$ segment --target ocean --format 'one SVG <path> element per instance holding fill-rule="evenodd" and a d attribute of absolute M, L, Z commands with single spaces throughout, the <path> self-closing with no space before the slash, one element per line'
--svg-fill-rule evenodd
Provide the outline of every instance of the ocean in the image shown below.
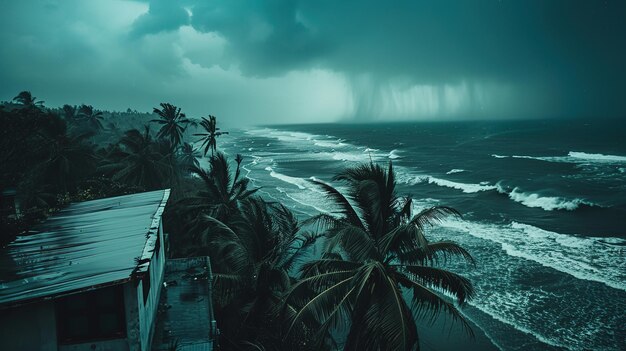
<path fill-rule="evenodd" d="M 431 240 L 452 239 L 469 250 L 479 263 L 474 268 L 454 261 L 448 263 L 447 268 L 470 278 L 477 290 L 476 298 L 463 308 L 463 312 L 493 348 L 504 350 L 626 350 L 626 126 L 615 121 L 535 120 L 490 122 L 484 121 L 369 124 L 323 124 L 256 127 L 233 131 L 218 140 L 219 148 L 229 155 L 242 154 L 247 175 L 263 196 L 287 205 L 302 218 L 333 210 L 324 197 L 308 180 L 314 178 L 329 182 L 340 169 L 363 162 L 393 163 L 397 176 L 399 193 L 415 197 L 415 210 L 435 205 L 452 206 L 463 214 L 463 220 L 449 219 L 426 233 Z"/>

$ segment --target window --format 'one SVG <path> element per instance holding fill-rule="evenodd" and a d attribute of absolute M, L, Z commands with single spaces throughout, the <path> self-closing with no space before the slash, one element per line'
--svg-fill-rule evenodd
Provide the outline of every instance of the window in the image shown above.
<path fill-rule="evenodd" d="M 56 300 L 57 331 L 59 343 L 66 344 L 85 342 L 101 339 L 125 338 L 126 334 L 126 328 L 123 290 L 121 285 L 112 287 L 100 289 L 94 291 L 72 295 Z"/>

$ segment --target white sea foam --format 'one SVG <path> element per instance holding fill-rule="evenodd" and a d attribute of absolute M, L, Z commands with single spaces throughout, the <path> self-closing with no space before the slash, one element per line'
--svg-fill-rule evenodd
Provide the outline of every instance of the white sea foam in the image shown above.
<path fill-rule="evenodd" d="M 470 184 L 466 183 L 455 182 L 430 176 L 427 179 L 430 184 L 435 184 L 439 186 L 451 188 L 460 190 L 466 193 L 474 193 L 493 190 L 497 188 L 495 185 Z"/>
<path fill-rule="evenodd" d="M 466 171 L 462 169 L 452 169 L 449 171 L 445 173 L 448 174 L 454 174 L 464 172 Z"/>
<path fill-rule="evenodd" d="M 267 166 L 265 170 L 270 172 L 270 176 L 280 180 L 284 182 L 289 183 L 296 186 L 301 190 L 302 190 L 306 189 L 309 185 L 309 183 L 305 180 L 301 178 L 288 176 L 274 171 L 271 167 Z"/>
<path fill-rule="evenodd" d="M 427 175 L 418 175 L 412 174 L 408 171 L 402 169 L 397 172 L 396 181 L 400 183 L 404 183 L 410 185 L 414 185 L 426 182 L 440 186 L 460 190 L 465 193 L 475 193 L 485 191 L 496 190 L 498 186 L 492 185 L 488 182 L 482 182 L 478 184 L 465 183 L 455 182 Z"/>
<path fill-rule="evenodd" d="M 567 156 L 539 156 L 517 155 L 506 156 L 494 154 L 490 155 L 493 157 L 502 159 L 508 157 L 520 159 L 528 159 L 551 162 L 587 164 L 593 163 L 596 164 L 621 164 L 626 163 L 626 156 L 612 155 L 608 155 L 596 153 L 590 153 L 570 151 Z"/>
<path fill-rule="evenodd" d="M 339 161 L 354 162 L 369 162 L 370 160 L 379 161 L 387 159 L 395 159 L 401 157 L 398 150 L 393 150 L 388 153 L 383 153 L 376 149 L 353 145 L 345 142 L 345 140 L 326 135 L 320 135 L 298 132 L 285 131 L 268 128 L 252 129 L 245 132 L 246 134 L 261 137 L 272 138 L 287 143 L 292 147 L 300 149 L 307 153 L 304 157 L 327 160 L 331 159 Z"/>
<path fill-rule="evenodd" d="M 558 197 L 544 196 L 534 193 L 526 193 L 522 192 L 516 187 L 507 195 L 510 199 L 531 208 L 541 208 L 546 211 L 561 210 L 574 211 L 582 205 L 594 206 L 594 204 L 582 199 L 575 199 L 571 200 Z M 501 186 L 497 188 L 501 192 Z"/>
<path fill-rule="evenodd" d="M 399 166 L 395 168 L 396 176 L 396 182 L 409 185 L 414 185 L 419 184 L 425 181 L 427 181 L 429 176 L 425 175 L 417 175 L 412 172 L 409 168 Z"/>
<path fill-rule="evenodd" d="M 399 151 L 397 149 L 393 149 L 388 155 L 388 158 L 391 159 L 396 159 L 401 157 L 403 157 L 399 155 Z"/>
<path fill-rule="evenodd" d="M 369 156 L 367 154 L 359 153 L 337 152 L 336 152 L 331 155 L 331 159 L 343 161 L 362 162 L 366 162 L 369 160 Z"/>
<path fill-rule="evenodd" d="M 330 213 L 332 208 L 329 204 L 327 200 L 320 194 L 314 194 L 312 195 L 310 191 L 308 192 L 299 191 L 295 192 L 288 191 L 282 188 L 278 187 L 276 189 L 290 199 L 301 205 L 312 208 L 317 211 L 321 213 Z M 311 213 L 305 212 L 306 214 L 311 215 Z"/>
<path fill-rule="evenodd" d="M 323 140 L 315 140 L 314 145 L 321 147 L 330 148 L 342 148 L 347 146 L 348 145 L 344 143 L 340 140 L 329 140 L 331 141 Z"/>
<path fill-rule="evenodd" d="M 572 151 L 568 153 L 568 156 L 576 159 L 580 159 L 588 161 L 602 162 L 619 163 L 626 163 L 626 156 L 608 155 L 600 154 L 596 154 L 581 152 L 576 152 Z"/>
<path fill-rule="evenodd" d="M 275 129 L 267 128 L 262 128 L 260 129 L 252 129 L 245 131 L 246 134 L 256 136 L 267 137 L 275 139 L 286 142 L 297 142 L 308 141 L 312 140 L 316 137 L 323 137 L 311 134 L 299 132 L 285 131 Z"/>
<path fill-rule="evenodd" d="M 458 230 L 479 238 L 499 243 L 504 251 L 510 256 L 518 257 L 535 262 L 581 279 L 599 282 L 616 289 L 626 290 L 626 260 L 623 259 L 626 240 L 619 238 L 601 238 L 564 234 L 548 231 L 526 224 L 515 222 L 507 225 L 489 224 L 448 219 L 441 224 L 447 228 Z"/>

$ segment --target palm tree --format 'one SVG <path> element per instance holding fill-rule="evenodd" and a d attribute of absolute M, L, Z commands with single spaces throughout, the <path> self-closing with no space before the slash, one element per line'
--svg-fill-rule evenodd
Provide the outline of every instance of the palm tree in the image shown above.
<path fill-rule="evenodd" d="M 135 129 L 127 131 L 124 136 L 120 139 L 119 146 L 115 146 L 109 151 L 104 164 L 100 167 L 100 171 L 111 176 L 114 181 L 119 181 L 127 185 L 135 186 L 139 186 L 149 190 L 156 189 L 171 185 L 176 179 L 175 157 L 172 155 L 171 146 L 168 141 L 158 142 L 153 140 L 147 125 L 143 133 Z"/>
<path fill-rule="evenodd" d="M 203 137 L 198 141 L 202 141 L 201 147 L 204 147 L 204 157 L 208 152 L 210 148 L 211 154 L 212 156 L 216 150 L 217 146 L 216 142 L 216 138 L 222 135 L 229 133 L 227 132 L 219 132 L 220 128 L 216 128 L 216 117 L 209 114 L 209 118 L 202 117 L 202 120 L 199 125 L 207 132 L 203 133 L 198 133 L 193 135 Z"/>
<path fill-rule="evenodd" d="M 75 119 L 77 116 L 77 108 L 78 107 L 67 104 L 64 104 L 62 108 L 64 119 L 65 117 L 66 121 Z"/>
<path fill-rule="evenodd" d="M 87 139 L 91 137 L 92 133 L 83 133 L 75 135 L 68 135 L 65 122 L 53 124 L 42 129 L 40 133 L 43 142 L 41 146 L 42 150 L 46 152 L 47 158 L 41 163 L 35 167 L 33 174 L 37 176 L 39 183 L 52 187 L 53 192 L 60 193 L 71 191 L 78 181 L 88 175 L 95 170 L 96 160 L 93 145 L 87 143 Z"/>
<path fill-rule="evenodd" d="M 230 217 L 238 212 L 240 203 L 252 195 L 260 189 L 258 188 L 249 189 L 250 179 L 241 175 L 241 167 L 242 157 L 237 154 L 236 161 L 237 165 L 234 175 L 231 175 L 230 166 L 226 157 L 223 153 L 219 152 L 209 159 L 209 171 L 198 167 L 192 167 L 191 172 L 199 178 L 202 182 L 203 187 L 195 195 L 182 200 L 176 207 L 181 211 L 181 215 L 189 218 L 190 222 L 195 223 L 195 219 L 199 218 L 199 214 L 205 214 L 224 222 L 228 223 Z M 190 231 L 198 233 L 195 229 Z"/>
<path fill-rule="evenodd" d="M 33 96 L 32 95 L 30 91 L 21 91 L 17 96 L 13 98 L 13 101 L 24 106 L 26 108 L 42 108 L 44 103 L 44 101 L 38 100 Z"/>
<path fill-rule="evenodd" d="M 198 159 L 201 155 L 196 148 L 194 148 L 192 144 L 184 142 L 181 148 L 180 157 L 180 162 L 182 167 L 185 171 L 189 171 L 193 168 L 199 168 L 200 164 Z"/>
<path fill-rule="evenodd" d="M 459 256 L 473 263 L 470 253 L 451 241 L 429 242 L 424 233 L 425 228 L 436 223 L 445 216 L 460 216 L 457 211 L 448 207 L 432 207 L 412 216 L 412 199 L 397 197 L 395 190 L 395 176 L 390 162 L 388 170 L 371 163 L 347 169 L 333 179 L 347 183 L 347 197 L 326 182 L 314 181 L 326 194 L 339 210 L 336 215 L 321 214 L 311 219 L 327 227 L 324 254 L 321 259 L 306 263 L 301 269 L 301 281 L 294 285 L 287 301 L 301 301 L 302 307 L 296 312 L 290 312 L 291 327 L 308 320 L 313 320 L 320 324 L 319 333 L 337 329 L 347 331 L 344 350 L 419 350 L 418 333 L 415 318 L 429 317 L 432 322 L 440 311 L 447 312 L 472 334 L 470 327 L 455 305 L 440 293 L 452 295 L 458 304 L 462 304 L 474 295 L 473 287 L 467 279 L 454 273 L 435 267 L 442 257 Z M 306 293 L 313 291 L 313 298 L 308 298 Z"/>
<path fill-rule="evenodd" d="M 202 215 L 205 230 L 202 234 L 200 244 L 210 248 L 215 280 L 215 299 L 222 328 L 227 343 L 233 343 L 236 348 L 254 345 L 261 349 L 278 349 L 282 347 L 302 349 L 302 341 L 299 337 L 284 341 L 278 318 L 283 297 L 290 289 L 293 279 L 288 275 L 292 268 L 304 258 L 319 236 L 308 232 L 301 232 L 299 222 L 290 210 L 279 204 L 269 204 L 260 198 L 250 197 L 241 203 L 240 210 L 229 226 L 211 216 Z"/>
<path fill-rule="evenodd" d="M 81 119 L 93 130 L 99 130 L 103 129 L 102 121 L 103 119 L 103 113 L 94 109 L 91 105 L 87 105 L 83 104 L 78 108 L 77 117 Z"/>
<path fill-rule="evenodd" d="M 161 109 L 155 107 L 152 111 L 159 116 L 159 119 L 154 119 L 150 121 L 163 125 L 162 126 L 157 133 L 157 137 L 169 139 L 174 149 L 180 144 L 187 124 L 191 123 L 190 119 L 187 119 L 184 113 L 181 113 L 181 109 L 169 103 L 160 103 Z"/>

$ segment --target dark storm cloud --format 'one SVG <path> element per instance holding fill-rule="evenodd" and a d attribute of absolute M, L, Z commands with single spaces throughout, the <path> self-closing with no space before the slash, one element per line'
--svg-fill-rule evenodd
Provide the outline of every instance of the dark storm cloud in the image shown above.
<path fill-rule="evenodd" d="M 469 1 L 369 0 L 318 1 L 166 0 L 140 1 L 104 0 L 25 0 L 0 3 L 0 99 L 11 99 L 19 90 L 28 89 L 51 104 L 88 102 L 105 108 L 149 110 L 161 101 L 179 102 L 190 115 L 212 114 L 237 116 L 249 123 L 328 121 L 343 117 L 383 119 L 440 118 L 495 118 L 573 116 L 624 116 L 626 100 L 622 98 L 626 78 L 625 1 L 506 1 L 484 0 Z"/>
<path fill-rule="evenodd" d="M 391 79 L 408 79 L 415 84 L 454 84 L 461 81 L 478 82 L 499 82 L 516 86 L 530 102 L 541 97 L 536 94 L 549 94 L 552 99 L 545 99 L 551 110 L 559 110 L 563 114 L 603 113 L 614 114 L 624 110 L 620 92 L 626 75 L 622 64 L 626 59 L 626 20 L 626 1 L 396 1 L 261 1 L 257 2 L 222 0 L 186 4 L 194 11 L 191 22 L 196 30 L 217 32 L 226 38 L 231 61 L 238 63 L 247 74 L 260 76 L 277 75 L 290 70 L 318 66 L 353 75 L 367 74 L 376 82 Z"/>
<path fill-rule="evenodd" d="M 131 33 L 131 36 L 139 36 L 149 34 L 156 34 L 165 31 L 177 30 L 180 27 L 189 23 L 189 13 L 183 8 L 179 2 L 170 0 L 152 0 L 150 4 L 148 12 L 142 15 L 135 20 Z"/>

